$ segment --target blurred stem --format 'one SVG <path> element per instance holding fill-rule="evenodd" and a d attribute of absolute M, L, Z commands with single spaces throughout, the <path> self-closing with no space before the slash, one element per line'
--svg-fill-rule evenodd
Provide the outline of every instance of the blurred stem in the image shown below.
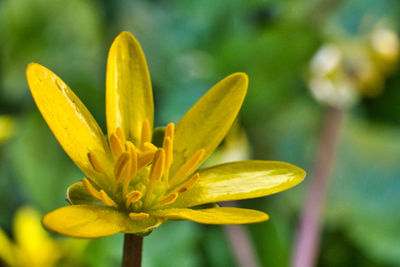
<path fill-rule="evenodd" d="M 229 240 L 231 247 L 233 251 L 234 257 L 239 266 L 246 267 L 259 267 L 260 265 L 256 256 L 254 247 L 249 237 L 247 230 L 244 226 L 240 225 L 224 225 L 224 231 Z M 222 206 L 236 207 L 236 204 L 233 200 L 228 202 L 224 202 Z"/>
<path fill-rule="evenodd" d="M 302 214 L 293 256 L 292 263 L 292 267 L 311 267 L 315 265 L 316 259 L 318 254 L 320 237 L 322 214 L 325 197 L 329 184 L 331 170 L 334 162 L 342 118 L 345 111 L 330 107 L 325 116 L 321 139 L 317 151 L 317 155 L 313 171 L 310 179 L 306 202 Z"/>
<path fill-rule="evenodd" d="M 143 237 L 138 236 L 133 234 L 125 234 L 124 237 L 124 245 L 123 254 L 122 267 L 141 267 L 142 253 Z"/>
<path fill-rule="evenodd" d="M 343 0 L 321 0 L 316 3 L 316 5 L 310 11 L 309 15 L 312 21 L 317 22 L 322 22 L 328 19 L 333 12 L 345 1 Z"/>

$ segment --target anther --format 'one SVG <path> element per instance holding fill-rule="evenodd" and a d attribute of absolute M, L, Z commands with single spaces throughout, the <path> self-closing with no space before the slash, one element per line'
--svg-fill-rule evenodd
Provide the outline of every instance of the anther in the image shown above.
<path fill-rule="evenodd" d="M 174 123 L 169 123 L 166 128 L 165 133 L 163 144 L 163 148 L 165 149 L 166 153 L 167 162 L 166 165 L 168 166 L 172 164 L 173 160 L 173 152 L 174 134 Z"/>
<path fill-rule="evenodd" d="M 126 152 L 125 152 L 120 155 L 115 164 L 114 168 L 115 182 L 118 183 L 118 182 L 122 176 L 126 177 L 129 172 L 129 168 L 130 168 L 129 164 L 130 154 Z"/>
<path fill-rule="evenodd" d="M 143 152 L 155 152 L 157 149 L 157 147 L 151 143 L 150 142 L 146 142 L 144 143 L 142 148 Z"/>
<path fill-rule="evenodd" d="M 131 204 L 132 204 L 140 200 L 142 196 L 142 192 L 137 190 L 133 190 L 135 191 L 132 191 L 126 195 L 126 201 L 125 203 L 127 208 L 129 208 Z"/>
<path fill-rule="evenodd" d="M 90 162 L 95 171 L 99 172 L 106 175 L 106 172 L 101 162 L 98 158 L 95 153 L 91 152 L 89 152 L 88 155 L 89 162 Z"/>
<path fill-rule="evenodd" d="M 150 151 L 149 152 L 141 153 L 138 156 L 138 169 L 140 169 L 144 167 L 150 163 L 153 159 L 154 155 L 154 152 Z"/>
<path fill-rule="evenodd" d="M 129 217 L 133 220 L 137 221 L 144 220 L 148 218 L 149 218 L 149 214 L 147 213 L 142 213 L 144 212 L 137 213 L 131 212 L 130 214 L 129 212 Z"/>
<path fill-rule="evenodd" d="M 169 137 L 167 137 L 164 139 L 163 148 L 165 150 L 166 156 L 166 163 L 165 163 L 168 167 L 172 164 L 173 158 L 173 143 L 171 138 Z"/>
<path fill-rule="evenodd" d="M 150 172 L 149 177 L 149 182 L 145 199 L 144 204 L 146 206 L 148 205 L 150 200 L 153 189 L 155 184 L 161 177 L 163 173 L 164 167 L 165 158 L 165 154 L 164 150 L 161 148 L 157 150 L 157 151 L 154 155 L 153 161 Z"/>
<path fill-rule="evenodd" d="M 137 173 L 137 168 L 138 170 L 137 163 L 137 153 L 136 149 L 132 147 L 128 147 L 128 152 L 130 156 L 127 165 L 130 165 L 126 167 L 128 171 L 127 170 L 127 174 L 124 178 L 123 189 L 123 194 L 126 195 L 129 187 L 130 182 L 134 179 Z"/>
<path fill-rule="evenodd" d="M 151 181 L 155 181 L 160 179 L 163 173 L 164 169 L 165 157 L 165 153 L 164 149 L 159 149 L 154 155 L 153 161 L 150 172 L 149 176 L 149 180 Z"/>
<path fill-rule="evenodd" d="M 200 149 L 180 168 L 171 180 L 171 184 L 176 184 L 189 175 L 197 168 L 205 152 L 205 149 Z"/>
<path fill-rule="evenodd" d="M 111 151 L 114 156 L 115 157 L 119 157 L 124 150 L 123 146 L 119 139 L 115 133 L 111 134 L 109 139 L 110 147 Z"/>
<path fill-rule="evenodd" d="M 136 148 L 132 143 L 128 141 L 125 146 L 126 147 L 126 151 L 130 154 L 131 162 L 130 160 L 131 166 L 130 171 L 128 176 L 132 179 L 135 177 L 138 169 L 137 165 L 138 157 L 138 153 Z"/>
<path fill-rule="evenodd" d="M 126 141 L 125 144 L 125 150 L 127 151 L 131 150 L 136 149 L 136 146 L 130 141 Z"/>
<path fill-rule="evenodd" d="M 151 140 L 151 131 L 149 122 L 147 119 L 143 121 L 142 126 L 141 137 L 141 141 L 140 148 L 143 149 L 145 141 L 146 142 L 150 142 Z"/>
<path fill-rule="evenodd" d="M 156 206 L 164 205 L 168 205 L 172 203 L 177 199 L 178 195 L 178 193 L 175 193 L 171 194 L 157 202 Z"/>
<path fill-rule="evenodd" d="M 121 144 L 124 144 L 126 142 L 126 138 L 123 130 L 121 129 L 123 128 L 117 127 L 115 133 L 118 138 L 119 139 Z"/>
<path fill-rule="evenodd" d="M 105 205 L 113 207 L 118 207 L 116 203 L 110 198 L 104 190 L 100 190 L 100 196 L 101 200 Z"/>
<path fill-rule="evenodd" d="M 199 173 L 197 173 L 185 183 L 184 184 L 178 191 L 180 193 L 182 193 L 192 188 L 196 184 L 200 177 Z"/>
<path fill-rule="evenodd" d="M 169 137 L 173 143 L 174 139 L 174 130 L 175 126 L 174 123 L 169 123 L 166 128 L 165 133 L 165 138 Z"/>
<path fill-rule="evenodd" d="M 172 142 L 171 137 L 167 136 L 169 137 L 164 138 L 164 141 L 163 148 L 165 151 L 166 156 L 165 157 L 165 162 L 164 181 L 165 185 L 168 186 L 169 184 L 169 170 L 172 163 L 173 155 L 173 146 Z"/>
<path fill-rule="evenodd" d="M 93 187 L 93 186 L 87 178 L 84 178 L 82 181 L 83 184 L 85 188 L 90 195 L 96 199 L 101 200 L 100 192 Z"/>

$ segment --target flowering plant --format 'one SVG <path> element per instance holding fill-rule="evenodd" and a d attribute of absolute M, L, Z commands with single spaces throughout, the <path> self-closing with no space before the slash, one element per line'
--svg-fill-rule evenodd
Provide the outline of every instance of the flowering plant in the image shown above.
<path fill-rule="evenodd" d="M 230 207 L 220 207 L 212 203 L 266 196 L 289 188 L 302 181 L 305 175 L 303 170 L 287 163 L 266 161 L 246 161 L 227 163 L 203 169 L 197 169 L 216 148 L 228 131 L 237 115 L 246 94 L 248 83 L 247 75 L 243 73 L 232 74 L 215 85 L 186 113 L 176 126 L 172 123 L 160 130 L 153 130 L 153 99 L 149 73 L 143 52 L 138 42 L 129 32 L 123 32 L 113 42 L 108 56 L 106 82 L 106 102 L 107 138 L 103 133 L 91 114 L 78 98 L 61 79 L 48 69 L 36 63 L 30 64 L 27 69 L 27 80 L 34 99 L 44 118 L 65 151 L 87 177 L 69 187 L 67 191 L 67 200 L 71 205 L 52 211 L 45 216 L 43 222 L 48 229 L 64 235 L 85 238 L 96 238 L 121 232 L 141 236 L 146 235 L 165 221 L 184 219 L 207 224 L 242 224 L 260 222 L 268 219 L 268 215 L 260 211 Z"/>

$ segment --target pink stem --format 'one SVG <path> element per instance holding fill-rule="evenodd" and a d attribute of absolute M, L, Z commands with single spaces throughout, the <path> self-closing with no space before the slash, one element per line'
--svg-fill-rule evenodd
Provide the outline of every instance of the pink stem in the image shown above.
<path fill-rule="evenodd" d="M 334 161 L 338 142 L 341 123 L 344 111 L 332 107 L 328 109 L 324 122 L 321 139 L 318 148 L 317 155 L 308 190 L 306 202 L 302 214 L 293 256 L 292 261 L 292 267 L 310 267 L 315 266 L 319 248 L 319 245 L 323 207 L 326 193 L 329 185 L 330 175 Z"/>
<path fill-rule="evenodd" d="M 224 231 L 226 235 L 230 242 L 231 248 L 238 266 L 247 267 L 256 267 L 260 266 L 260 264 L 255 253 L 254 247 L 250 239 L 245 227 L 241 225 L 224 225 Z M 233 200 L 229 202 L 224 202 L 223 205 L 226 206 L 234 207 L 237 205 Z"/>

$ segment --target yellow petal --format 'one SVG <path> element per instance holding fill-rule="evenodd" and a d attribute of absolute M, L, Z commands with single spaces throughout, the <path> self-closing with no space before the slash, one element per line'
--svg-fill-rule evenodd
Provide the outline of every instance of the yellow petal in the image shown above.
<path fill-rule="evenodd" d="M 208 203 L 261 197 L 283 191 L 296 185 L 304 179 L 305 173 L 302 169 L 290 164 L 282 162 L 266 161 L 242 161 L 223 164 L 201 170 L 199 170 L 200 178 L 193 188 L 181 194 L 175 202 L 170 206 L 175 207 L 189 207 Z"/>
<path fill-rule="evenodd" d="M 88 205 L 71 205 L 73 206 L 62 207 L 47 214 L 43 220 L 43 224 L 50 230 L 63 235 L 81 238 L 94 238 L 108 236 L 122 231 L 129 225 L 130 220 L 127 214 L 120 212 L 116 209 L 104 206 Z"/>
<path fill-rule="evenodd" d="M 41 223 L 41 215 L 34 209 L 30 207 L 24 207 L 19 209 L 15 217 L 14 224 L 14 233 L 15 239 L 20 250 L 18 255 L 23 262 L 27 262 L 26 265 L 37 266 L 51 265 L 60 255 L 58 248 L 54 241 L 50 237 L 47 231 L 43 227 Z"/>
<path fill-rule="evenodd" d="M 40 220 L 41 222 L 41 217 L 35 209 L 27 207 L 19 209 L 16 215 L 13 226 L 14 228 L 14 234 L 17 244 L 25 250 L 30 253 L 35 252 L 45 243 L 50 241 L 48 234 L 42 226 Z"/>
<path fill-rule="evenodd" d="M 33 97 L 42 115 L 52 131 L 65 151 L 80 169 L 89 177 L 97 183 L 102 183 L 96 179 L 100 174 L 95 171 L 90 162 L 88 156 L 88 152 L 95 151 L 107 155 L 108 153 L 108 146 L 102 131 L 88 110 L 79 99 L 68 87 L 63 81 L 52 72 L 46 68 L 36 63 L 33 63 L 28 66 L 26 73 L 29 86 Z"/>
<path fill-rule="evenodd" d="M 15 249 L 14 245 L 13 245 L 8 237 L 2 229 L 0 227 L 0 262 L 3 261 L 10 266 L 16 266 L 15 255 L 14 253 Z"/>
<path fill-rule="evenodd" d="M 117 127 L 121 127 L 125 133 L 128 140 L 131 140 L 136 146 L 140 146 L 142 126 L 144 120 L 148 120 L 151 130 L 153 126 L 153 119 L 154 113 L 152 92 L 150 78 L 146 61 L 141 47 L 137 40 L 128 32 L 122 32 L 114 41 L 109 52 L 107 65 L 106 84 L 106 105 L 107 127 L 108 135 L 113 133 Z"/>
<path fill-rule="evenodd" d="M 199 150 L 205 148 L 205 153 L 201 160 L 200 164 L 212 153 L 227 133 L 237 115 L 246 94 L 248 83 L 247 75 L 243 73 L 236 73 L 227 77 L 218 83 L 207 92 L 185 115 L 176 126 L 174 144 L 174 162 L 171 168 L 171 178 L 182 164 L 188 160 Z"/>
<path fill-rule="evenodd" d="M 43 224 L 50 230 L 63 235 L 81 238 L 94 238 L 108 236 L 119 232 L 130 233 L 139 233 L 144 234 L 159 226 L 163 221 L 162 219 L 153 217 L 140 221 L 134 221 L 129 218 L 128 213 L 120 211 L 110 207 L 93 205 L 71 205 L 73 206 L 62 207 L 47 214 L 43 220 Z"/>
<path fill-rule="evenodd" d="M 7 139 L 15 134 L 16 130 L 16 124 L 14 119 L 10 116 L 0 115 L 0 144 Z"/>
<path fill-rule="evenodd" d="M 172 220 L 177 220 L 184 219 L 206 224 L 244 224 L 260 222 L 268 220 L 269 216 L 262 212 L 254 210 L 238 208 L 228 207 L 223 207 L 219 208 L 215 208 L 195 210 L 191 209 L 171 209 L 156 211 L 151 215 L 163 217 Z"/>

